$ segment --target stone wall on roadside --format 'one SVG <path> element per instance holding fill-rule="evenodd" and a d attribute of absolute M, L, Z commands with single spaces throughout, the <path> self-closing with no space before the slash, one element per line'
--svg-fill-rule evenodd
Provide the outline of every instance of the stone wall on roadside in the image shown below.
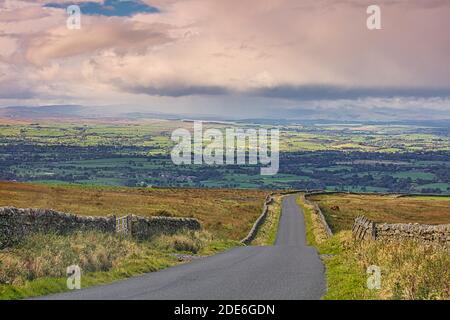
<path fill-rule="evenodd" d="M 84 231 L 91 230 L 101 232 L 114 233 L 119 230 L 116 228 L 117 221 L 115 216 L 100 217 L 84 216 L 65 213 L 47 209 L 21 209 L 13 207 L 2 207 L 0 210 L 0 249 L 6 247 L 13 245 L 33 233 L 53 233 L 63 235 L 76 231 Z M 132 215 L 126 217 L 126 228 L 121 231 L 138 239 L 142 240 L 149 239 L 155 235 L 164 234 L 170 235 L 185 230 L 201 230 L 201 224 L 197 219 L 191 218 L 161 217 L 143 217 Z"/>
<path fill-rule="evenodd" d="M 262 212 L 253 225 L 247 236 L 243 239 L 240 242 L 246 245 L 250 244 L 255 238 L 260 228 L 266 219 L 269 211 L 269 205 L 273 203 L 274 199 L 272 197 L 273 193 L 270 195 L 266 196 Z"/>
<path fill-rule="evenodd" d="M 148 239 L 156 235 L 162 234 L 166 234 L 170 235 L 185 230 L 190 230 L 195 231 L 201 229 L 201 224 L 197 219 L 193 218 L 164 217 L 163 216 L 143 217 L 131 215 L 130 232 L 132 236 L 137 238 L 141 240 Z"/>
<path fill-rule="evenodd" d="M 364 217 L 356 217 L 352 230 L 354 237 L 361 240 L 371 239 L 378 240 L 416 240 L 422 242 L 444 244 L 442 245 L 450 246 L 450 224 L 433 225 L 429 225 L 413 223 L 406 224 L 402 223 L 393 224 L 383 223 L 376 223 Z"/>
<path fill-rule="evenodd" d="M 78 230 L 94 230 L 102 232 L 115 232 L 116 224 L 116 220 L 114 216 L 104 217 L 100 217 L 80 216 L 47 209 L 21 209 L 13 207 L 2 207 L 0 210 L 0 248 L 8 246 L 18 241 L 30 234 L 39 232 L 44 233 L 66 234 Z"/>
<path fill-rule="evenodd" d="M 394 224 L 380 223 L 375 225 L 376 231 L 376 239 L 414 239 L 426 242 L 437 242 L 443 244 L 450 245 L 450 224 L 435 225 L 413 224 Z"/>
<path fill-rule="evenodd" d="M 317 194 L 322 194 L 319 192 L 310 192 L 303 195 L 302 194 L 302 199 L 304 203 L 312 207 L 314 212 L 319 218 L 325 231 L 328 238 L 332 236 L 333 234 L 329 224 L 328 224 L 324 215 L 318 204 L 314 201 L 308 199 L 308 196 L 316 195 Z"/>

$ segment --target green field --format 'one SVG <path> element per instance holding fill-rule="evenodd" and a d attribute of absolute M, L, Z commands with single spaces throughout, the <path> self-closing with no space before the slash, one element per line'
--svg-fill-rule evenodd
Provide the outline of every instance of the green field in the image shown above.
<path fill-rule="evenodd" d="M 170 120 L 110 121 L 110 122 L 86 120 L 76 123 L 63 120 L 59 122 L 43 120 L 39 123 L 20 123 L 0 122 L 0 145 L 3 151 L 0 155 L 0 179 L 45 183 L 70 183 L 94 185 L 180 187 L 217 188 L 318 189 L 337 191 L 372 192 L 433 193 L 450 194 L 450 135 L 447 128 L 410 125 L 376 124 L 297 124 L 275 125 L 248 123 L 203 123 L 204 130 L 213 127 L 223 131 L 228 128 L 257 129 L 279 128 L 280 132 L 280 166 L 278 174 L 273 176 L 260 176 L 260 165 L 236 165 L 218 166 L 196 165 L 174 165 L 169 155 L 175 142 L 171 141 L 171 133 L 175 128 L 193 129 L 193 122 Z"/>

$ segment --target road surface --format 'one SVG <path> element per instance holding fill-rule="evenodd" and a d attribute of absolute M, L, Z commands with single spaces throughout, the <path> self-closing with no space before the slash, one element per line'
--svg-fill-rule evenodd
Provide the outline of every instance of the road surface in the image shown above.
<path fill-rule="evenodd" d="M 70 292 L 42 297 L 44 299 L 166 299 L 185 300 L 208 299 L 212 300 L 229 299 L 319 299 L 325 292 L 324 268 L 315 249 L 306 245 L 303 215 L 293 195 L 285 197 L 282 206 L 282 212 L 275 246 L 255 246 L 239 247 L 216 255 L 195 260 L 189 263 L 113 283 Z"/>

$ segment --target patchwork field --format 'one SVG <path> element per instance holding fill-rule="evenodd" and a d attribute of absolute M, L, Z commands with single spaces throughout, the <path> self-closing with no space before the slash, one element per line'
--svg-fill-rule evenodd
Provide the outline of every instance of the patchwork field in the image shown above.
<path fill-rule="evenodd" d="M 117 119 L 38 119 L 20 122 L 0 119 L 0 180 L 55 184 L 70 183 L 88 185 L 103 185 L 137 187 L 147 186 L 193 188 L 205 188 L 314 189 L 333 191 L 450 194 L 450 133 L 447 126 L 430 122 L 427 126 L 385 124 L 331 124 L 287 122 L 283 123 L 233 122 L 203 122 L 203 129 L 218 129 L 222 132 L 228 128 L 253 129 L 269 129 L 278 128 L 280 132 L 280 162 L 278 175 L 270 176 L 260 176 L 260 165 L 223 165 L 215 166 L 193 165 L 175 165 L 169 155 L 175 143 L 171 138 L 173 130 L 182 128 L 193 131 L 193 123 L 187 120 Z"/>
<path fill-rule="evenodd" d="M 243 238 L 250 229 L 256 218 L 260 215 L 266 192 L 255 190 L 209 189 L 178 189 L 107 187 L 81 186 L 56 186 L 18 183 L 10 182 L 0 182 L 0 206 L 5 206 L 45 208 L 82 215 L 113 215 L 122 216 L 128 214 L 134 214 L 144 216 L 167 215 L 198 218 L 206 229 L 218 238 L 236 240 Z"/>
<path fill-rule="evenodd" d="M 450 197 L 428 196 L 404 196 L 400 197 L 396 195 L 361 195 L 353 194 L 338 193 L 334 194 L 312 196 L 308 198 L 318 203 L 333 231 L 350 230 L 356 216 L 363 215 L 377 222 L 398 223 L 444 224 L 450 222 Z"/>

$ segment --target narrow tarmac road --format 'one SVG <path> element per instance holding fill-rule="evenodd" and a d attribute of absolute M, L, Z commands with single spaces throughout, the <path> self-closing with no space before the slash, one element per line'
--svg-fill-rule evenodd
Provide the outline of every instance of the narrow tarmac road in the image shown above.
<path fill-rule="evenodd" d="M 235 300 L 269 299 L 320 299 L 325 292 L 324 268 L 315 249 L 306 245 L 303 213 L 296 203 L 295 195 L 285 197 L 282 206 L 282 212 L 275 246 L 254 246 L 240 247 L 212 256 L 199 259 L 189 263 L 113 283 L 65 293 L 41 297 L 43 299 L 161 299 L 190 300 L 203 299 L 210 300 L 231 299 Z"/>

